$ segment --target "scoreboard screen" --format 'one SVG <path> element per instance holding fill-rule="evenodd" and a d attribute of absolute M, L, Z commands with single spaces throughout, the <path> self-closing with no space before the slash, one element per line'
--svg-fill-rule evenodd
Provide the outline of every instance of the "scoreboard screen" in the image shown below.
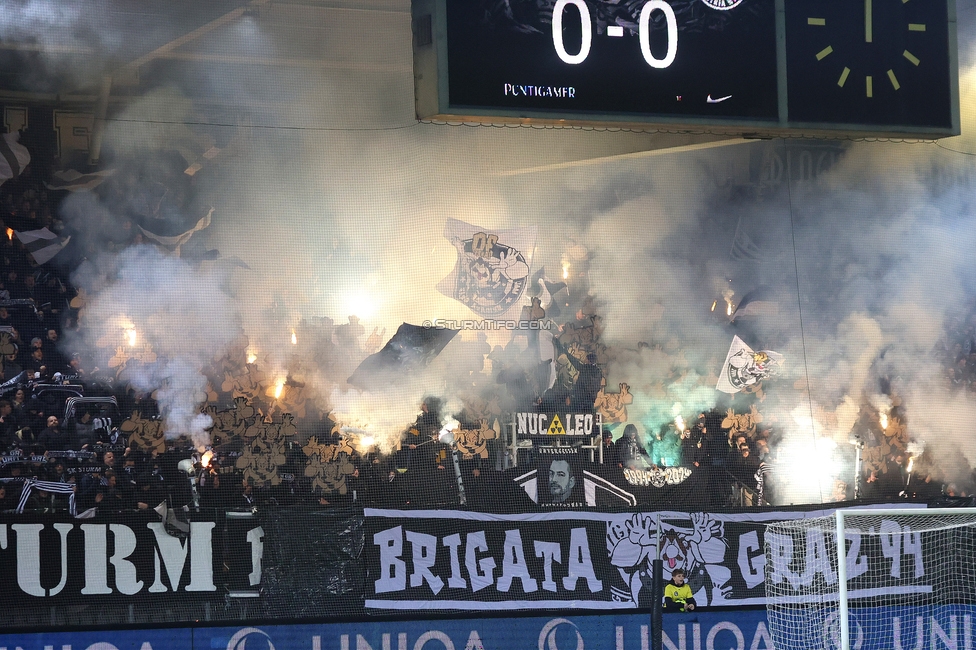
<path fill-rule="evenodd" d="M 694 125 L 732 132 L 807 132 L 908 135 L 931 138 L 959 133 L 958 96 L 954 0 L 413 0 L 413 18 L 417 112 L 419 118 L 618 124 Z"/>

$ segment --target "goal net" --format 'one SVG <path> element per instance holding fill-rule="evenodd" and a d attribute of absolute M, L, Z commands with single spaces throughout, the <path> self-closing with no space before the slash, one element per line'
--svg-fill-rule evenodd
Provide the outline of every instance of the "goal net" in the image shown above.
<path fill-rule="evenodd" d="M 958 508 L 954 509 L 841 510 L 834 516 L 778 522 L 767 526 L 765 533 L 765 588 L 770 635 L 776 650 L 871 650 L 876 649 L 916 650 L 929 649 L 972 650 L 976 645 L 972 630 L 976 614 L 976 509 Z M 843 539 L 844 564 L 838 564 L 839 539 Z"/>

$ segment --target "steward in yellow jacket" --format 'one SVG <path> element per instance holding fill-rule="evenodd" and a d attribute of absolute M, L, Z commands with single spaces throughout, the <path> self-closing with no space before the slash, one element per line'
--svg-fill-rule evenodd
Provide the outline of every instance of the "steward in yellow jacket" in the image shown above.
<path fill-rule="evenodd" d="M 672 579 L 665 585 L 664 594 L 664 607 L 665 611 L 691 611 L 695 609 L 696 605 L 692 590 L 689 585 L 685 583 L 685 575 L 684 571 L 680 569 L 676 569 L 672 575 Z"/>

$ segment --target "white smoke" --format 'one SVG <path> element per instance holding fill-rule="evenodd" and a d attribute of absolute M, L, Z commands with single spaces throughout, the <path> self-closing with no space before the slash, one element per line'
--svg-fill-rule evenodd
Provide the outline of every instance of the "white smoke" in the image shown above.
<path fill-rule="evenodd" d="M 191 122 L 231 125 L 209 128 L 237 145 L 200 173 L 197 190 L 218 207 L 208 241 L 224 255 L 240 257 L 253 269 L 222 273 L 155 252 L 96 247 L 75 280 L 90 293 L 86 325 L 99 324 L 85 343 L 96 350 L 108 324 L 125 317 L 165 362 L 131 373 L 134 384 L 161 397 L 171 434 L 199 431 L 196 415 L 207 379 L 201 370 L 242 331 L 274 377 L 294 374 L 294 357 L 309 354 L 301 324 L 360 315 L 367 333 L 385 328 L 384 343 L 400 323 L 440 318 L 471 318 L 471 311 L 433 289 L 454 265 L 454 250 L 441 234 L 447 217 L 494 228 L 539 225 L 534 271 L 544 265 L 554 280 L 569 263 L 570 311 L 591 306 L 603 317 L 609 390 L 626 381 L 634 395 L 631 416 L 650 430 L 673 419 L 672 405 L 681 402 L 686 420 L 709 407 L 746 406 L 715 393 L 713 381 L 735 332 L 757 348 L 780 351 L 788 357 L 784 375 L 768 383 L 763 409 L 769 425 L 782 434 L 784 455 L 801 463 L 810 450 L 842 449 L 868 407 L 892 410 L 882 385 L 898 396 L 911 433 L 947 459 L 956 451 L 973 463 L 969 401 L 947 388 L 936 349 L 952 314 L 963 310 L 976 292 L 971 254 L 976 248 L 971 157 L 928 145 L 856 143 L 844 147 L 838 164 L 811 180 L 777 184 L 748 172 L 753 157 L 784 156 L 804 143 L 777 141 L 698 153 L 613 161 L 526 173 L 507 172 L 654 146 L 654 135 L 576 131 L 472 128 L 414 124 L 409 12 L 386 12 L 369 22 L 336 11 L 309 37 L 300 14 L 271 6 L 269 19 L 247 18 L 209 37 L 208 48 L 235 55 L 283 56 L 275 68 L 226 68 L 188 61 L 181 71 L 181 91 L 159 90 L 128 107 L 106 134 L 106 148 L 118 155 L 147 156 L 195 137 Z M 428 394 L 448 399 L 444 417 L 457 413 L 462 377 L 450 366 L 467 364 L 452 344 L 422 381 L 408 381 L 374 393 L 351 392 L 344 382 L 364 354 L 354 354 L 333 367 L 302 367 L 315 406 L 345 422 L 375 428 L 390 449 Z M 712 302 L 768 284 L 779 290 L 780 314 L 731 325 L 709 312 Z M 72 4 L 34 1 L 0 19 L 0 37 L 78 23 Z M 964 135 L 941 143 L 948 148 L 976 154 L 976 71 L 969 67 L 971 42 L 962 29 L 964 71 L 961 75 Z M 73 198 L 66 211 L 101 224 L 106 238 L 127 219 L 115 207 Z M 728 254 L 738 224 L 749 231 L 762 252 L 760 263 L 736 261 Z M 824 498 L 827 490 L 818 473 L 803 498 Z M 508 333 L 491 333 L 491 345 L 507 344 Z M 335 60 L 338 52 L 357 53 L 357 61 Z M 749 190 L 746 198 L 731 195 L 735 183 Z M 817 465 L 837 473 L 832 456 Z M 297 327 L 297 353 L 289 340 Z"/>
<path fill-rule="evenodd" d="M 206 399 L 208 381 L 204 371 L 214 358 L 220 358 L 237 334 L 238 311 L 236 303 L 223 290 L 223 279 L 219 273 L 196 268 L 176 257 L 164 254 L 152 246 L 134 246 L 114 255 L 101 255 L 94 263 L 82 265 L 72 278 L 76 286 L 85 290 L 88 299 L 83 312 L 82 341 L 68 339 L 68 346 L 83 345 L 95 354 L 102 369 L 111 365 L 111 357 L 122 354 L 141 355 L 142 363 L 126 363 L 122 378 L 138 390 L 154 394 L 165 421 L 165 430 L 168 437 L 190 436 L 197 445 L 205 445 L 209 440 L 206 430 L 212 423 L 199 412 Z M 134 347 L 125 332 L 136 332 Z"/>

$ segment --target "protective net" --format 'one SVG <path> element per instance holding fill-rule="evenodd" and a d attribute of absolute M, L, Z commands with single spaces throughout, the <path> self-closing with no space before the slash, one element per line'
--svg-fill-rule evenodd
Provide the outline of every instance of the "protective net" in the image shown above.
<path fill-rule="evenodd" d="M 434 612 L 644 612 L 656 598 L 649 576 L 658 532 L 666 580 L 681 567 L 702 609 L 732 611 L 763 604 L 762 534 L 769 520 L 847 500 L 973 494 L 971 391 L 976 385 L 976 283 L 972 282 L 975 167 L 963 150 L 803 138 L 731 139 L 734 106 L 777 95 L 756 69 L 775 69 L 776 56 L 753 56 L 756 30 L 775 36 L 776 0 L 431 0 L 221 0 L 135 3 L 128 0 L 0 0 L 0 301 L 0 648 L 101 647 L 90 641 L 11 643 L 9 630 L 270 621 L 420 618 Z M 441 49 L 442 25 L 412 7 L 448 3 L 483 34 L 468 45 L 502 40 L 514 74 L 488 73 L 489 50 L 471 59 L 479 74 L 451 74 L 469 90 L 539 108 L 597 111 L 585 102 L 650 93 L 668 109 L 661 133 L 606 127 L 436 123 L 418 120 L 415 88 L 438 77 L 415 72 L 413 61 Z M 588 90 L 565 75 L 537 67 L 558 58 L 550 16 L 564 5 L 566 51 L 575 53 L 584 15 L 593 17 L 593 65 L 605 60 L 619 84 L 594 69 L 582 75 L 614 91 Z M 682 44 L 671 72 L 649 66 L 641 53 L 639 16 L 655 21 L 654 58 L 665 56 L 666 5 L 679 17 Z M 879 77 L 875 108 L 914 92 L 915 65 L 899 54 L 900 68 Z M 932 44 L 937 23 L 916 13 L 948 0 L 917 0 L 903 5 L 918 38 Z M 941 434 L 910 469 L 909 446 L 935 417 Z M 734 36 L 750 46 L 720 60 L 694 48 Z M 702 109 L 719 121 L 714 135 L 670 121 Z M 760 89 L 724 91 L 726 66 Z M 518 58 L 507 44 L 530 40 L 546 55 Z M 825 42 L 802 56 L 825 71 L 847 55 L 815 61 Z M 730 647 L 704 629 L 695 650 Z M 912 45 L 931 81 L 936 57 Z M 798 15 L 805 39 L 826 31 Z M 685 61 L 705 63 L 706 78 L 689 75 Z M 307 639 L 277 648 L 314 648 Z"/>
<path fill-rule="evenodd" d="M 842 647 L 842 593 L 846 592 L 850 648 L 907 648 L 970 647 L 976 599 L 976 513 L 969 508 L 948 514 L 925 512 L 906 514 L 863 511 L 844 513 L 844 535 L 846 539 L 846 583 L 839 580 L 837 543 L 838 523 L 836 516 L 778 522 L 767 527 L 765 537 L 766 566 L 765 582 L 769 628 L 775 648 L 822 649 Z"/>

